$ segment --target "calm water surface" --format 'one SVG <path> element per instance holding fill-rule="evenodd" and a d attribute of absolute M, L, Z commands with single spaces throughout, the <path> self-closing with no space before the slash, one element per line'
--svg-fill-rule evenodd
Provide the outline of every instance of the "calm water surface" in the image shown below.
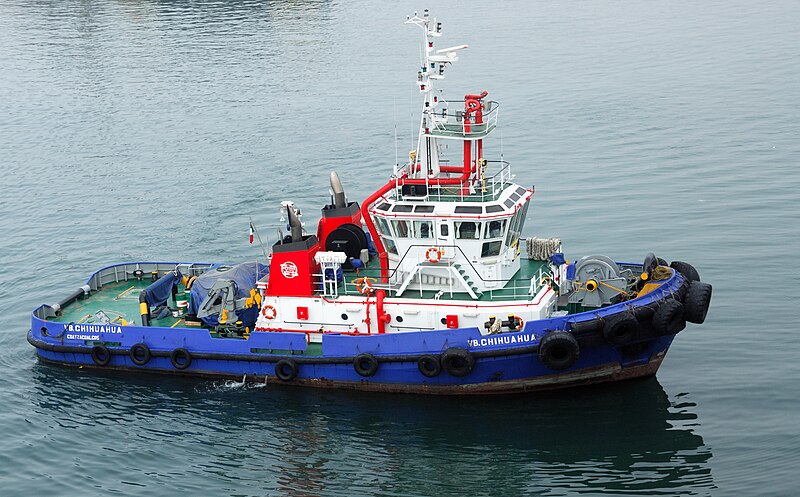
<path fill-rule="evenodd" d="M 681 332 L 656 379 L 554 393 L 486 399 L 445 399 L 357 394 L 93 373 L 40 365 L 25 339 L 32 307 L 59 299 L 102 265 L 130 260 L 241 260 L 257 258 L 259 249 L 247 244 L 248 217 L 262 227 L 276 222 L 280 200 L 292 199 L 304 209 L 310 226 L 327 194 L 327 173 L 337 169 L 352 199 L 362 199 L 385 179 L 395 158 L 395 128 L 402 157 L 411 146 L 418 102 L 413 81 L 419 54 L 419 30 L 401 24 L 407 14 L 426 6 L 381 2 L 271 1 L 0 1 L 0 234 L 0 483 L 3 495 L 222 495 L 383 496 L 628 494 L 633 495 L 795 495 L 800 487 L 800 365 L 796 308 L 800 235 L 800 2 L 768 2 L 505 2 L 497 9 L 478 2 L 436 2 L 434 13 L 445 20 L 445 44 L 471 44 L 445 80 L 452 97 L 487 89 L 501 104 L 501 129 L 486 149 L 512 162 L 519 183 L 537 187 L 525 235 L 562 236 L 569 259 L 596 252 L 622 260 L 640 260 L 650 250 L 667 259 L 689 260 L 715 288 L 707 324 Z"/>

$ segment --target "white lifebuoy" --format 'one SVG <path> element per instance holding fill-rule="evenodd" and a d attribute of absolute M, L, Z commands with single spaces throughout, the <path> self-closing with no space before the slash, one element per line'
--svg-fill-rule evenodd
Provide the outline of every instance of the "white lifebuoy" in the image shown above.
<path fill-rule="evenodd" d="M 436 263 L 440 261 L 442 253 L 438 248 L 434 247 L 430 247 L 426 252 L 426 259 L 432 263 Z"/>
<path fill-rule="evenodd" d="M 277 314 L 275 309 L 272 305 L 267 305 L 263 307 L 261 312 L 263 317 L 269 320 L 271 320 L 275 319 Z"/>
<path fill-rule="evenodd" d="M 359 278 L 353 281 L 356 286 L 357 286 L 358 290 L 361 294 L 366 295 L 370 294 L 373 290 L 372 283 L 372 279 L 367 277 Z"/>

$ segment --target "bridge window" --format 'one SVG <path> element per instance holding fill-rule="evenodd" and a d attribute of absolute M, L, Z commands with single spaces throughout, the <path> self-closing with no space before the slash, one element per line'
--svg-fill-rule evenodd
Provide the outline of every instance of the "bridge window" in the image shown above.
<path fill-rule="evenodd" d="M 392 236 L 392 234 L 390 230 L 388 222 L 384 219 L 379 217 L 377 217 L 377 224 L 379 232 L 383 235 L 388 236 Z"/>
<path fill-rule="evenodd" d="M 394 230 L 395 236 L 398 238 L 408 238 L 410 235 L 411 229 L 410 231 L 409 221 L 403 220 L 393 220 L 392 223 Z"/>
<path fill-rule="evenodd" d="M 467 221 L 458 221 L 453 224 L 455 224 L 456 238 L 459 239 L 479 239 L 481 232 L 481 224 L 483 224 L 479 222 Z"/>
<path fill-rule="evenodd" d="M 530 202 L 525 202 L 512 218 L 506 240 L 506 244 L 511 247 L 515 247 L 518 242 L 525 220 Z"/>
<path fill-rule="evenodd" d="M 431 221 L 414 221 L 414 237 L 424 239 L 433 238 L 433 225 Z"/>
<path fill-rule="evenodd" d="M 485 222 L 485 229 L 483 239 L 493 240 L 482 243 L 481 257 L 491 257 L 499 255 L 503 244 L 503 238 L 505 234 L 507 222 L 507 219 L 498 219 Z"/>
<path fill-rule="evenodd" d="M 383 242 L 387 252 L 397 255 L 398 253 L 395 242 L 392 238 L 384 237 L 383 238 Z"/>
<path fill-rule="evenodd" d="M 502 245 L 502 240 L 497 240 L 495 241 L 485 242 L 482 244 L 481 257 L 487 257 L 498 256 L 500 252 Z"/>
<path fill-rule="evenodd" d="M 484 238 L 486 239 L 503 238 L 505 231 L 507 219 L 499 219 L 497 220 L 492 220 L 486 223 L 485 222 L 486 230 L 485 228 Z"/>

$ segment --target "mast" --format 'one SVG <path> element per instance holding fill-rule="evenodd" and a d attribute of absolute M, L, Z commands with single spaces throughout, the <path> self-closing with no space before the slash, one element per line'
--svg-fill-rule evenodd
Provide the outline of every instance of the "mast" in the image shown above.
<path fill-rule="evenodd" d="M 435 18 L 431 20 L 428 9 L 424 9 L 422 19 L 415 13 L 413 17 L 408 17 L 405 23 L 419 26 L 423 31 L 423 40 L 424 54 L 421 66 L 417 74 L 417 83 L 420 93 L 424 95 L 423 109 L 421 118 L 419 136 L 415 152 L 412 157 L 411 169 L 408 174 L 409 178 L 432 178 L 437 177 L 443 172 L 463 172 L 464 168 L 449 168 L 441 164 L 439 154 L 439 140 L 431 133 L 437 126 L 437 118 L 440 108 L 443 116 L 447 113 L 447 103 L 440 100 L 434 91 L 436 81 L 445 79 L 444 73 L 446 66 L 458 60 L 456 51 L 469 47 L 465 44 L 436 50 L 433 39 L 442 36 L 442 23 Z"/>

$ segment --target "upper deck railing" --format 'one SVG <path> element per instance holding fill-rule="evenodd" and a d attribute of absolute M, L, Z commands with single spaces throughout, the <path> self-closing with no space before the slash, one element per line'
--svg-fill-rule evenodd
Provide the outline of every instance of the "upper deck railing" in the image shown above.
<path fill-rule="evenodd" d="M 470 179 L 470 185 L 474 193 L 469 193 L 460 185 L 454 185 L 438 186 L 434 178 L 421 195 L 419 190 L 415 190 L 415 194 L 404 194 L 402 189 L 399 185 L 395 190 L 395 199 L 399 201 L 409 200 L 414 201 L 463 202 L 488 202 L 497 200 L 504 190 L 510 186 L 514 177 L 511 173 L 510 164 L 503 160 L 486 161 L 486 167 L 482 178 L 479 170 L 478 176 Z M 500 168 L 490 176 L 485 175 L 498 167 Z"/>
<path fill-rule="evenodd" d="M 499 103 L 492 101 L 485 102 L 482 114 L 482 123 L 476 123 L 474 114 L 470 116 L 470 123 L 466 123 L 464 118 L 465 111 L 463 110 L 464 100 L 445 100 L 446 105 L 441 112 L 432 112 L 433 126 L 430 130 L 429 135 L 446 139 L 473 140 L 482 139 L 496 127 L 497 123 Z M 449 108 L 458 108 L 462 110 L 452 112 Z"/>

